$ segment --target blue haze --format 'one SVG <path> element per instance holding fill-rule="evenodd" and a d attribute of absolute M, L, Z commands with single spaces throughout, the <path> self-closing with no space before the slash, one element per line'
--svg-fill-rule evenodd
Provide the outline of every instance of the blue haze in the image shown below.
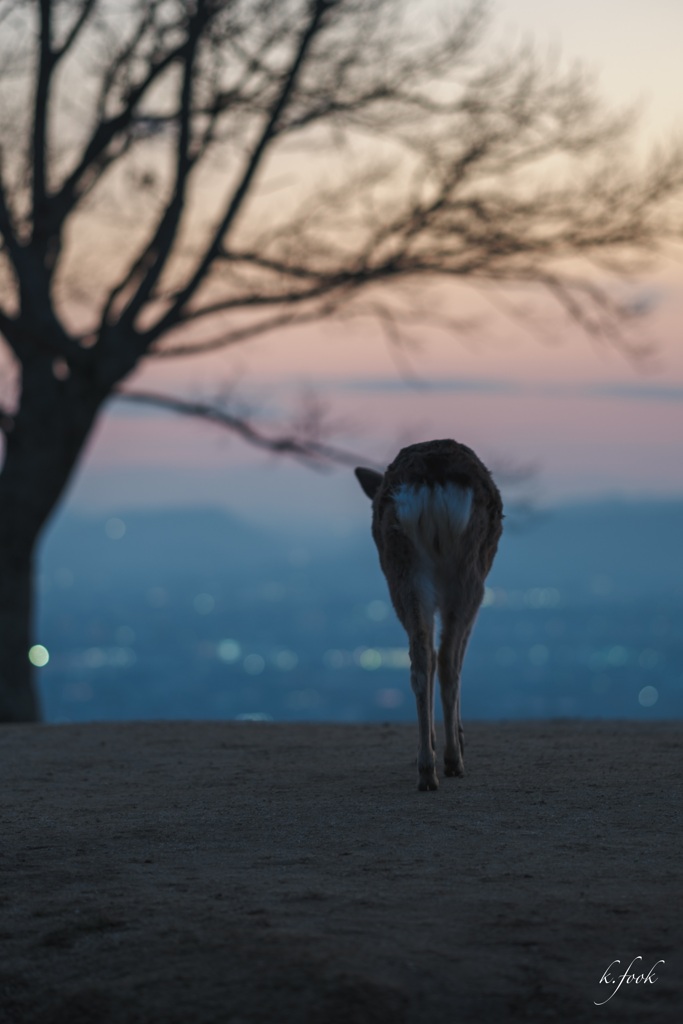
<path fill-rule="evenodd" d="M 341 540 L 319 535 L 296 539 L 267 533 L 221 511 L 197 510 L 121 512 L 118 517 L 82 518 L 66 514 L 55 520 L 44 541 L 40 558 L 37 640 L 50 651 L 50 663 L 37 671 L 47 721 L 110 719 L 267 717 L 276 720 L 376 721 L 414 719 L 414 707 L 409 685 L 405 636 L 390 607 L 368 527 Z M 683 501 L 576 505 L 540 514 L 522 530 L 507 529 L 466 659 L 463 677 L 463 714 L 467 719 L 565 716 L 662 718 L 683 717 Z"/>

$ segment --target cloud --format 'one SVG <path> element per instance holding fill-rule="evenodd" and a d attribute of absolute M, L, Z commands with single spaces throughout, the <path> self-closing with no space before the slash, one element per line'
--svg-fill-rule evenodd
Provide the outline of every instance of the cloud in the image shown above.
<path fill-rule="evenodd" d="M 678 403 L 683 402 L 683 386 L 647 384 L 604 384 L 583 386 L 582 393 L 587 397 L 610 397 L 630 399 L 636 399 Z"/>
<path fill-rule="evenodd" d="M 515 394 L 527 389 L 515 381 L 491 378 L 419 378 L 408 380 L 397 378 L 342 378 L 324 382 L 323 386 L 332 390 L 398 393 L 411 392 L 460 392 L 496 394 L 502 393 Z"/>
<path fill-rule="evenodd" d="M 397 393 L 421 393 L 435 392 L 528 395 L 545 397 L 588 398 L 602 399 L 607 398 L 678 403 L 683 401 L 683 386 L 646 383 L 579 383 L 529 382 L 490 378 L 453 378 L 423 379 L 414 381 L 391 378 L 347 378 L 338 380 L 329 380 L 320 385 L 326 389 L 342 391 Z"/>

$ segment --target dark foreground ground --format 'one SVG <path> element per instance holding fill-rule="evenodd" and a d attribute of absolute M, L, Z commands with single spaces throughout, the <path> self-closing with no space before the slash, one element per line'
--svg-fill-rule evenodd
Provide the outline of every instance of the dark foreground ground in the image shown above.
<path fill-rule="evenodd" d="M 562 722 L 469 725 L 466 779 L 442 779 L 439 793 L 415 791 L 415 729 L 402 726 L 331 726 L 246 723 L 175 723 L 0 728 L 0 1023 L 53 1024 L 396 1024 L 564 1021 L 675 1022 L 683 1020 L 681 777 L 682 724 Z M 609 964 L 616 978 L 637 957 L 631 973 L 647 974 L 658 960 L 653 982 L 600 984 Z"/>

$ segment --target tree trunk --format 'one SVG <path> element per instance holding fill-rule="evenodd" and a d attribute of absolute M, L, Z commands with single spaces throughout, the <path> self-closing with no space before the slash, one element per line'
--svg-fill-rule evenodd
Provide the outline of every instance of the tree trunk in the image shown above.
<path fill-rule="evenodd" d="M 32 642 L 33 586 L 32 558 L 30 552 L 20 552 L 5 548 L 0 551 L 0 722 L 26 722 L 38 720 L 39 714 L 39 705 L 33 685 L 32 670 L 28 654 Z"/>
<path fill-rule="evenodd" d="M 33 670 L 28 656 L 33 640 L 33 564 L 37 541 L 44 524 L 55 508 L 68 482 L 106 393 L 100 390 L 90 381 L 73 377 L 63 380 L 55 378 L 51 358 L 40 356 L 22 367 L 21 403 L 6 439 L 5 459 L 0 476 L 0 722 L 36 721 L 39 717 L 39 706 L 33 683 Z"/>

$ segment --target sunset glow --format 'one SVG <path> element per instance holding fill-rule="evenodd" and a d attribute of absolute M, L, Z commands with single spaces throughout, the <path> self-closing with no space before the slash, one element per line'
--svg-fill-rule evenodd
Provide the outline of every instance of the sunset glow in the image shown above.
<path fill-rule="evenodd" d="M 641 365 L 609 346 L 595 344 L 539 291 L 493 297 L 464 285 L 446 285 L 440 292 L 441 310 L 470 324 L 461 334 L 450 334 L 427 323 L 409 328 L 410 344 L 394 346 L 368 317 L 285 330 L 209 356 L 147 363 L 126 383 L 190 397 L 216 397 L 228 387 L 275 429 L 294 409 L 302 389 L 312 390 L 345 425 L 333 440 L 381 463 L 400 445 L 428 436 L 453 436 L 471 444 L 495 465 L 534 466 L 538 495 L 548 501 L 609 495 L 680 495 L 683 466 L 683 270 L 673 259 L 652 278 L 641 276 L 618 287 L 649 315 L 634 324 L 633 338 L 653 341 L 654 357 Z M 73 504 L 87 509 L 171 503 L 222 504 L 259 517 L 272 487 L 286 488 L 296 480 L 295 493 L 281 505 L 297 517 L 297 493 L 309 507 L 316 493 L 317 508 L 339 520 L 353 513 L 340 496 L 350 494 L 338 473 L 325 479 L 273 462 L 208 424 L 126 408 L 114 400 L 98 426 L 69 497 Z M 678 4 L 579 0 L 570 6 L 531 0 L 502 0 L 494 5 L 493 43 L 532 38 L 540 53 L 558 52 L 570 63 L 575 57 L 596 73 L 600 91 L 611 105 L 638 105 L 641 112 L 640 140 L 668 139 L 682 118 L 680 53 L 683 13 Z M 283 202 L 302 158 L 295 155 L 269 204 Z M 212 200 L 205 194 L 203 204 L 209 212 Z"/>

